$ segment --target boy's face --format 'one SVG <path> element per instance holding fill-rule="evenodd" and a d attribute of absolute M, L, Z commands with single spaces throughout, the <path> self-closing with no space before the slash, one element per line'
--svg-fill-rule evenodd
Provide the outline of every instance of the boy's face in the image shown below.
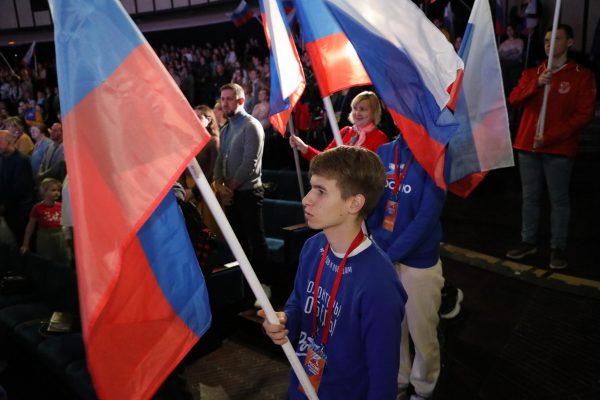
<path fill-rule="evenodd" d="M 310 180 L 311 185 L 311 189 L 302 200 L 306 219 L 309 227 L 313 229 L 325 229 L 337 226 L 342 224 L 350 218 L 355 218 L 355 215 L 350 215 L 352 196 L 345 200 L 342 199 L 341 192 L 335 179 L 329 179 L 319 175 L 313 174 Z"/>
<path fill-rule="evenodd" d="M 45 197 L 47 200 L 51 200 L 56 201 L 60 198 L 61 194 L 61 190 L 59 186 L 55 184 L 50 184 L 47 188 L 45 192 Z"/>

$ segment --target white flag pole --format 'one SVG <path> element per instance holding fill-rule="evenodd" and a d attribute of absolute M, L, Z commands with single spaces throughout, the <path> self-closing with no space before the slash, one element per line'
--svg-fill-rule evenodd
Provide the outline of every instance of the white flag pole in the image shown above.
<path fill-rule="evenodd" d="M 230 247 L 234 256 L 238 260 L 241 269 L 251 289 L 261 305 L 269 322 L 273 324 L 279 324 L 277 316 L 236 236 L 235 235 L 208 182 L 196 159 L 194 157 L 188 166 L 188 170 L 193 178 L 216 221 L 226 241 Z M 319 400 L 289 340 L 282 347 L 293 369 L 309 399 L 314 400 Z"/>
<path fill-rule="evenodd" d="M 561 0 L 557 0 L 556 2 L 551 35 L 550 46 L 548 57 L 547 70 L 552 71 L 553 65 L 552 66 L 553 61 L 555 46 L 555 41 L 560 11 L 561 4 Z M 543 101 L 538 121 L 537 128 L 535 136 L 537 140 L 543 140 L 548 99 L 551 85 L 549 83 L 544 86 L 544 94 Z"/>
<path fill-rule="evenodd" d="M 323 97 L 323 101 L 326 111 L 327 115 L 337 146 L 344 145 L 341 137 L 339 128 L 331 100 L 329 96 Z"/>
<path fill-rule="evenodd" d="M 299 187 L 299 192 L 302 200 L 305 196 L 304 187 L 303 183 L 298 152 L 297 148 L 293 148 L 294 159 Z M 296 136 L 294 127 L 291 116 L 288 122 L 288 127 L 292 136 Z"/>

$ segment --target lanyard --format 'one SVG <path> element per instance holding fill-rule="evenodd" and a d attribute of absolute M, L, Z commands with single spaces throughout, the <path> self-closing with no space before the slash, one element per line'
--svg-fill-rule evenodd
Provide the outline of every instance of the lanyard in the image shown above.
<path fill-rule="evenodd" d="M 363 240 L 364 235 L 361 229 L 346 252 L 339 266 L 328 303 L 322 342 L 323 346 L 325 346 L 327 342 L 329 333 L 329 327 L 333 310 L 334 301 L 337 295 L 343 272 L 349 254 L 359 246 Z M 314 285 L 313 316 L 312 336 L 316 339 L 317 329 L 317 313 L 318 291 L 322 273 L 327 255 L 331 244 L 328 243 L 323 253 L 317 272 Z"/>
<path fill-rule="evenodd" d="M 411 155 L 407 162 L 406 162 L 401 174 L 399 174 L 399 146 L 396 142 L 395 151 L 395 166 L 394 183 L 395 183 L 393 191 L 394 195 L 397 195 L 400 189 L 400 187 L 404 179 L 408 169 L 412 161 L 413 156 Z"/>

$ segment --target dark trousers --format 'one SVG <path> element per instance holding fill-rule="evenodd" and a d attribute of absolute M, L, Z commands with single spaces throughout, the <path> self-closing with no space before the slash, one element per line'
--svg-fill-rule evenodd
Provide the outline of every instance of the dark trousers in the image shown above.
<path fill-rule="evenodd" d="M 256 189 L 235 191 L 232 205 L 225 207 L 225 213 L 230 223 L 260 282 L 271 286 L 272 280 L 270 270 L 268 263 L 268 249 L 265 237 L 263 216 L 262 209 L 264 197 L 264 189 L 261 187 Z"/>

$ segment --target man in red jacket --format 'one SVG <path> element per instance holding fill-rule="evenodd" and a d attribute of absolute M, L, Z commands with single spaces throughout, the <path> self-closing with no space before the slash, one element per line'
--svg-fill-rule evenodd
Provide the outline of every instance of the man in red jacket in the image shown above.
<path fill-rule="evenodd" d="M 522 216 L 521 243 L 507 252 L 506 257 L 513 259 L 519 259 L 537 252 L 536 241 L 545 180 L 548 190 L 551 206 L 551 252 L 550 269 L 560 269 L 568 267 L 565 252 L 567 240 L 570 210 L 569 197 L 569 183 L 574 160 L 582 128 L 593 119 L 596 94 L 596 85 L 593 73 L 567 58 L 567 53 L 573 42 L 573 31 L 570 26 L 562 24 L 557 27 L 554 53 L 551 71 L 547 69 L 547 61 L 537 67 L 525 70 L 518 84 L 510 94 L 509 102 L 516 107 L 522 108 L 523 112 L 521 121 L 514 146 L 518 151 L 522 190 Z M 545 85 L 550 85 L 544 133 L 540 138 L 535 135 L 543 99 Z M 545 35 L 545 52 L 549 53 L 551 29 Z"/>

